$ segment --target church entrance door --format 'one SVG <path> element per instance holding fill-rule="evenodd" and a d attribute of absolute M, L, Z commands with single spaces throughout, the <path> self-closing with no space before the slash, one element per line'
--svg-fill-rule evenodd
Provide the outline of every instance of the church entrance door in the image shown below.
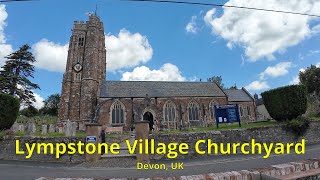
<path fill-rule="evenodd" d="M 148 121 L 149 121 L 149 130 L 152 131 L 153 129 L 154 121 L 153 116 L 151 112 L 146 112 L 143 116 L 143 120 Z"/>

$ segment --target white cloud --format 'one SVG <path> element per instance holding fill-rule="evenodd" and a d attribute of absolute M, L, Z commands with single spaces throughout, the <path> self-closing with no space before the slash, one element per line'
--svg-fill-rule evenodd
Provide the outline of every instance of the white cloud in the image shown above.
<path fill-rule="evenodd" d="M 258 91 L 270 88 L 270 86 L 266 83 L 268 82 L 262 81 L 253 81 L 253 82 L 246 86 L 245 88 L 250 91 Z"/>
<path fill-rule="evenodd" d="M 186 79 L 187 78 L 183 77 L 178 67 L 172 64 L 168 63 L 166 63 L 159 70 L 153 69 L 155 70 L 152 70 L 145 66 L 137 67 L 131 72 L 127 72 L 123 73 L 121 81 L 185 81 Z"/>
<path fill-rule="evenodd" d="M 139 33 L 131 34 L 127 29 L 122 29 L 119 33 L 117 37 L 113 35 L 106 35 L 105 40 L 107 52 L 107 70 L 112 71 L 119 70 L 123 68 L 127 68 L 134 67 L 140 64 L 146 63 L 152 58 L 153 54 L 153 50 L 146 36 L 143 36 Z"/>
<path fill-rule="evenodd" d="M 256 61 L 264 57 L 270 59 L 274 59 L 274 52 L 282 53 L 289 47 L 293 46 L 299 43 L 307 37 L 316 34 L 320 28 L 317 26 L 311 27 L 310 22 L 315 18 L 306 16 L 261 11 L 231 8 L 224 8 L 224 12 L 222 16 L 218 18 L 214 18 L 215 9 L 212 9 L 206 13 L 204 20 L 212 29 L 213 32 L 226 40 L 229 48 L 230 48 L 234 45 L 239 45 L 245 48 L 245 52 L 250 61 Z M 242 6 L 258 8 L 282 10 L 283 11 L 289 11 L 314 14 L 320 13 L 320 1 L 316 0 L 295 0 L 289 1 L 269 0 L 267 4 L 264 0 L 249 0 L 245 1 L 241 0 L 229 0 L 226 5 Z"/>
<path fill-rule="evenodd" d="M 53 71 L 64 72 L 65 71 L 68 52 L 68 44 L 63 45 L 57 44 L 46 39 L 43 39 L 32 46 L 35 58 L 37 62 L 34 65 L 39 68 L 49 70 L 49 71 Z"/>
<path fill-rule="evenodd" d="M 264 79 L 267 76 L 273 77 L 277 77 L 282 76 L 288 74 L 288 70 L 291 66 L 292 68 L 292 63 L 290 62 L 282 62 L 275 65 L 276 66 L 271 66 L 267 67 L 265 71 L 260 74 L 260 79 Z"/>
<path fill-rule="evenodd" d="M 13 49 L 11 45 L 6 43 L 6 37 L 4 31 L 4 30 L 6 26 L 6 20 L 8 16 L 8 12 L 7 14 L 5 5 L 1 4 L 0 5 L 0 67 L 3 66 L 6 59 L 4 57 L 8 55 L 12 52 L 13 52 Z"/>
<path fill-rule="evenodd" d="M 197 18 L 197 16 L 192 16 L 190 21 L 189 22 L 186 26 L 185 28 L 188 33 L 191 33 L 196 34 L 198 30 L 196 22 Z"/>
<path fill-rule="evenodd" d="M 45 99 L 38 94 L 34 93 L 35 100 L 36 100 L 33 104 L 33 106 L 37 109 L 41 109 L 44 105 L 44 101 L 43 103 L 44 100 Z"/>

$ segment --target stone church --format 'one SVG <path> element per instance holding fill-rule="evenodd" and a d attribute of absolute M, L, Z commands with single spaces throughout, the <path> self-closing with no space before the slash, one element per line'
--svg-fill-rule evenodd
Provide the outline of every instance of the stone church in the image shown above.
<path fill-rule="evenodd" d="M 133 130 L 135 121 L 145 120 L 149 121 L 150 130 L 175 129 L 198 126 L 213 126 L 215 123 L 215 116 L 214 105 L 235 104 L 239 105 L 239 113 L 243 122 L 256 121 L 256 112 L 254 99 L 246 89 L 226 90 L 222 89 L 216 84 L 212 82 L 174 82 L 152 81 L 110 81 L 106 80 L 106 68 L 107 64 L 106 55 L 107 51 L 105 45 L 104 26 L 97 15 L 89 15 L 89 21 L 75 21 L 70 40 L 66 69 L 63 77 L 61 101 L 59 111 L 59 120 L 63 122 L 68 120 L 77 122 L 80 130 L 85 130 L 85 123 L 92 122 L 97 122 L 105 128 L 117 127 L 123 128 L 123 132 Z"/>

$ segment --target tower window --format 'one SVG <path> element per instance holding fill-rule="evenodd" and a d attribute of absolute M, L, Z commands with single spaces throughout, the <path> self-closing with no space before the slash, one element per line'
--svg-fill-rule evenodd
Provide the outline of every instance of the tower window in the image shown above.
<path fill-rule="evenodd" d="M 84 37 L 79 37 L 78 46 L 83 47 L 84 45 L 84 39 L 85 41 Z"/>
<path fill-rule="evenodd" d="M 82 59 L 82 56 L 78 56 L 77 59 L 77 63 L 80 63 Z"/>
<path fill-rule="evenodd" d="M 75 75 L 75 79 L 76 81 L 80 81 L 81 79 L 81 73 L 76 73 Z"/>

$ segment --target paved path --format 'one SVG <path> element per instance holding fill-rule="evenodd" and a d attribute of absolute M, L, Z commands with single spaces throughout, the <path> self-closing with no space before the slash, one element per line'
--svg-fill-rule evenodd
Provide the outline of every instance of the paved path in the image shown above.
<path fill-rule="evenodd" d="M 163 177 L 185 175 L 200 174 L 220 172 L 224 172 L 234 170 L 238 170 L 260 168 L 275 164 L 280 164 L 295 161 L 300 161 L 315 158 L 320 158 L 320 144 L 319 144 L 306 147 L 306 154 L 302 155 L 271 155 L 269 159 L 264 159 L 259 155 L 250 155 L 216 156 L 204 157 L 196 159 L 188 160 L 162 161 L 159 163 L 165 163 L 169 165 L 172 162 L 184 162 L 184 170 L 175 170 L 177 171 L 169 170 L 138 170 L 135 168 L 81 168 L 68 165 L 53 163 L 26 162 L 8 161 L 0 161 L 0 179 L 8 179 L 12 180 L 19 179 L 35 179 L 41 177 L 52 177 L 59 178 L 57 177 L 65 178 L 69 177 L 82 178 L 119 178 L 121 177 L 126 178 L 149 177 Z"/>

